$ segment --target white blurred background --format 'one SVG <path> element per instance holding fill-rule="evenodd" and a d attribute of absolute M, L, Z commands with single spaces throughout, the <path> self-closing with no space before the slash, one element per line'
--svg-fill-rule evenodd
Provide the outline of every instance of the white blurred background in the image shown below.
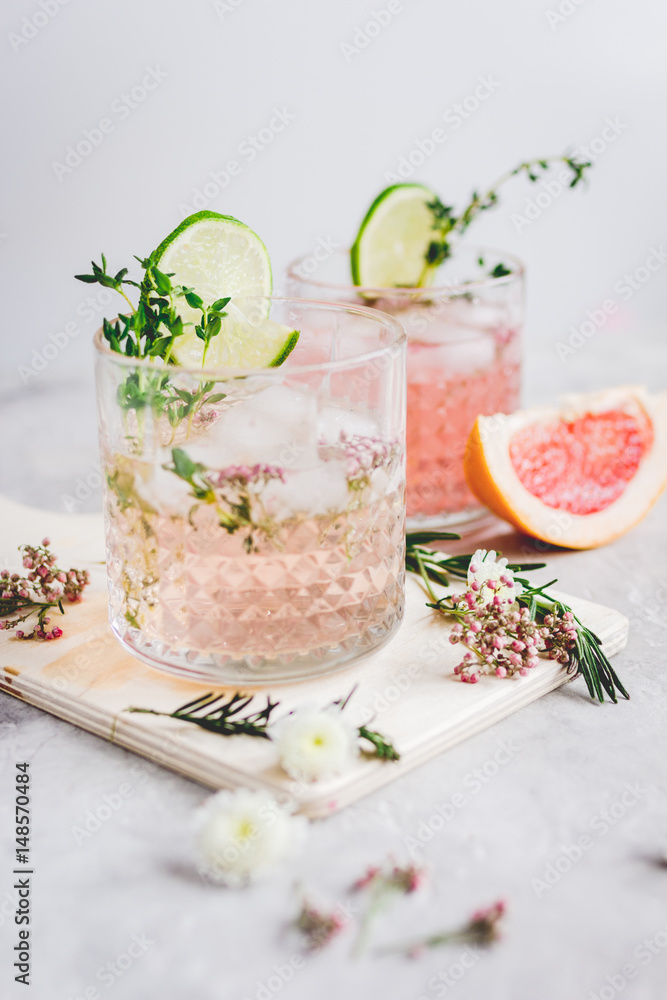
<path fill-rule="evenodd" d="M 472 227 L 468 239 L 516 253 L 528 266 L 524 401 L 531 404 L 564 392 L 632 380 L 667 387 L 667 283 L 664 109 L 667 90 L 667 7 L 654 0 L 517 0 L 444 3 L 440 0 L 180 0 L 3 0 L 1 77 L 5 109 L 0 252 L 4 288 L 0 388 L 4 432 L 0 464 L 0 490 L 26 502 L 59 510 L 99 507 L 91 339 L 105 310 L 97 289 L 72 280 L 104 251 L 113 270 L 150 251 L 189 211 L 205 207 L 237 216 L 261 234 L 273 258 L 276 290 L 282 289 L 284 264 L 325 240 L 348 246 L 370 201 L 406 163 L 418 164 L 409 177 L 432 184 L 444 201 L 460 205 L 474 187 L 483 186 L 523 159 L 585 146 L 595 159 L 588 186 L 554 197 L 542 186 L 516 180 L 503 191 L 500 205 Z M 594 320 L 608 299 L 619 307 L 598 329 Z M 428 139 L 436 128 L 446 136 L 438 145 Z"/>

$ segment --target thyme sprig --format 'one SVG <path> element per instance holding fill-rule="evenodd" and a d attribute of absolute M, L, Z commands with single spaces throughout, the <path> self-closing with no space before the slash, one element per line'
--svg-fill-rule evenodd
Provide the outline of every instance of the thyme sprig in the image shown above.
<path fill-rule="evenodd" d="M 224 736 L 244 735 L 271 740 L 268 730 L 271 715 L 279 703 L 273 702 L 267 695 L 267 704 L 262 710 L 241 715 L 254 701 L 254 696 L 241 694 L 237 692 L 226 701 L 226 696 L 210 692 L 185 704 L 171 713 L 133 706 L 125 710 L 129 712 L 164 716 L 197 725 L 206 730 Z"/>
<path fill-rule="evenodd" d="M 569 606 L 559 599 L 548 593 L 547 589 L 558 582 L 554 579 L 541 586 L 533 586 L 527 578 L 514 576 L 523 589 L 516 599 L 518 607 L 528 609 L 530 618 L 540 625 L 549 625 L 566 614 L 571 615 L 576 625 L 576 642 L 569 652 L 567 671 L 575 676 L 583 675 L 591 698 L 604 702 L 606 694 L 614 704 L 618 702 L 617 693 L 626 699 L 630 697 L 603 651 L 600 638 L 582 623 Z M 464 620 L 467 612 L 449 593 L 441 598 L 434 593 L 432 582 L 449 589 L 452 579 L 466 579 L 472 555 L 450 556 L 428 547 L 428 542 L 445 540 L 457 536 L 444 532 L 409 532 L 407 536 L 406 555 L 406 569 L 420 576 L 431 601 L 426 605 L 460 622 Z M 517 563 L 506 566 L 514 574 L 544 568 L 545 563 Z"/>
<path fill-rule="evenodd" d="M 130 308 L 130 313 L 119 313 L 115 320 L 102 319 L 103 336 L 113 351 L 131 358 L 161 360 L 163 366 L 155 371 L 136 371 L 129 374 L 118 388 L 117 399 L 119 405 L 124 412 L 150 409 L 158 418 L 165 413 L 173 429 L 184 419 L 189 418 L 188 431 L 194 415 L 203 405 L 224 399 L 224 393 L 211 393 L 215 383 L 209 381 L 203 382 L 193 391 L 172 387 L 168 369 L 174 365 L 173 352 L 174 344 L 193 324 L 184 322 L 180 314 L 184 304 L 201 313 L 201 318 L 194 326 L 195 335 L 203 342 L 202 367 L 211 342 L 220 332 L 230 297 L 224 296 L 207 306 L 193 288 L 172 282 L 173 273 L 163 273 L 151 257 L 143 259 L 136 257 L 144 272 L 141 283 L 128 278 L 128 268 L 123 268 L 115 274 L 108 273 L 106 257 L 101 254 L 101 266 L 91 261 L 91 273 L 75 275 L 76 279 L 86 283 L 97 283 L 118 292 Z M 139 289 L 138 301 L 135 307 L 125 288 Z"/>
<path fill-rule="evenodd" d="M 120 314 L 114 322 L 103 319 L 103 334 L 113 351 L 135 358 L 161 358 L 165 364 L 171 363 L 174 341 L 183 335 L 191 324 L 183 322 L 179 310 L 184 301 L 191 308 L 201 312 L 201 319 L 195 326 L 196 336 L 204 342 L 203 365 L 210 342 L 221 330 L 222 319 L 226 316 L 225 308 L 230 300 L 229 296 L 219 298 L 207 307 L 193 288 L 172 282 L 173 274 L 161 271 L 151 257 L 136 259 L 144 271 L 143 280 L 139 283 L 127 277 L 128 268 L 123 268 L 114 275 L 108 273 L 105 255 L 101 254 L 102 265 L 91 262 L 92 273 L 75 275 L 76 279 L 86 283 L 97 283 L 119 293 L 130 307 L 130 314 Z M 139 298 L 136 307 L 124 290 L 124 286 L 139 288 Z"/>
<path fill-rule="evenodd" d="M 432 214 L 432 227 L 436 235 L 429 245 L 425 255 L 425 263 L 418 285 L 426 285 L 434 270 L 452 255 L 452 238 L 462 235 L 479 215 L 497 205 L 499 198 L 499 189 L 507 182 L 518 175 L 525 174 L 529 181 L 534 183 L 555 164 L 564 164 L 571 172 L 569 187 L 574 188 L 581 182 L 592 163 L 578 158 L 576 154 L 570 155 L 560 155 L 525 161 L 502 175 L 484 192 L 473 191 L 470 202 L 459 214 L 454 206 L 446 205 L 437 197 L 428 206 Z M 501 277 L 511 272 L 504 265 L 500 264 L 490 272 L 492 277 Z"/>

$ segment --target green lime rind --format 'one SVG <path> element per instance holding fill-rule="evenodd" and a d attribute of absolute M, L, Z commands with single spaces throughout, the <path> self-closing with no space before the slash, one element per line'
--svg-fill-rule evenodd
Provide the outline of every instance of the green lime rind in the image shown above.
<path fill-rule="evenodd" d="M 277 367 L 281 366 L 297 345 L 300 335 L 300 331 L 294 329 L 289 336 L 282 349 L 275 358 L 267 367 Z"/>
<path fill-rule="evenodd" d="M 249 230 L 261 245 L 265 252 L 269 275 L 270 283 L 269 289 L 267 294 L 271 294 L 273 286 L 272 279 L 272 272 L 269 254 L 264 243 L 252 229 L 233 216 L 219 213 L 209 210 L 202 210 L 185 218 L 158 246 L 150 256 L 151 261 L 157 265 L 166 250 L 179 236 L 193 225 L 203 220 L 218 220 L 234 224 Z"/>
<path fill-rule="evenodd" d="M 388 200 L 394 200 L 398 191 L 402 193 L 408 190 L 413 190 L 423 192 L 425 196 L 421 199 L 423 203 L 435 200 L 437 196 L 430 188 L 425 185 L 417 183 L 397 183 L 386 188 L 375 198 L 363 219 L 356 238 L 352 246 L 350 256 L 352 279 L 355 286 L 386 287 L 368 280 L 368 276 L 364 274 L 363 258 L 367 243 L 377 220 L 377 213 L 381 208 L 386 214 L 389 207 L 386 204 Z M 431 220 L 427 215 L 423 231 L 423 251 L 420 255 L 420 260 L 423 259 L 433 236 Z M 414 282 L 406 281 L 404 286 L 408 286 Z M 390 287 L 394 287 L 398 284 L 394 282 Z M 402 236 L 398 231 L 397 236 Z"/>

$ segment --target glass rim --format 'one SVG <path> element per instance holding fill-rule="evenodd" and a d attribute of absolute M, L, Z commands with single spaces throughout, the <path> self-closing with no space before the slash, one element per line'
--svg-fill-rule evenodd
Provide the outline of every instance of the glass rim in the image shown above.
<path fill-rule="evenodd" d="M 244 301 L 260 300 L 279 303 L 291 303 L 302 306 L 315 307 L 329 311 L 351 313 L 370 320 L 377 326 L 388 328 L 394 335 L 390 343 L 348 358 L 331 361 L 295 365 L 287 369 L 282 365 L 270 367 L 238 368 L 187 365 L 161 366 L 151 357 L 138 358 L 132 357 L 113 351 L 103 336 L 103 325 L 95 332 L 93 340 L 94 348 L 99 356 L 116 362 L 124 368 L 142 368 L 149 371 L 164 371 L 201 377 L 217 376 L 216 380 L 251 377 L 260 375 L 277 377 L 286 372 L 293 375 L 317 372 L 336 372 L 367 363 L 394 351 L 407 343 L 407 335 L 402 323 L 388 314 L 368 306 L 289 296 L 245 296 Z"/>
<path fill-rule="evenodd" d="M 286 272 L 288 279 L 322 288 L 339 291 L 354 291 L 358 294 L 376 299 L 427 296 L 445 297 L 466 294 L 469 290 L 507 285 L 525 276 L 525 266 L 519 258 L 510 253 L 490 247 L 467 244 L 461 249 L 467 249 L 480 255 L 491 254 L 503 257 L 514 266 L 510 274 L 497 277 L 488 277 L 445 285 L 401 286 L 382 287 L 359 285 L 354 285 L 351 280 L 346 284 L 318 279 L 316 275 L 304 277 L 296 272 L 296 268 L 300 266 L 302 262 L 311 257 L 312 253 L 303 254 L 289 263 Z M 352 248 L 339 248 L 334 250 L 331 256 L 349 255 Z"/>

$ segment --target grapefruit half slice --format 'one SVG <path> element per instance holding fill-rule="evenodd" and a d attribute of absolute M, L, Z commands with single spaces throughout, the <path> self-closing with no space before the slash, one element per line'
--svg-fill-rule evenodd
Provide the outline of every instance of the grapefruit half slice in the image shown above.
<path fill-rule="evenodd" d="M 667 484 L 667 392 L 651 396 L 643 387 L 625 386 L 593 393 L 566 397 L 561 408 L 540 408 L 521 410 L 511 415 L 479 416 L 469 436 L 464 462 L 465 476 L 472 491 L 488 508 L 520 530 L 548 543 L 579 549 L 598 547 L 623 534 L 643 518 Z"/>

